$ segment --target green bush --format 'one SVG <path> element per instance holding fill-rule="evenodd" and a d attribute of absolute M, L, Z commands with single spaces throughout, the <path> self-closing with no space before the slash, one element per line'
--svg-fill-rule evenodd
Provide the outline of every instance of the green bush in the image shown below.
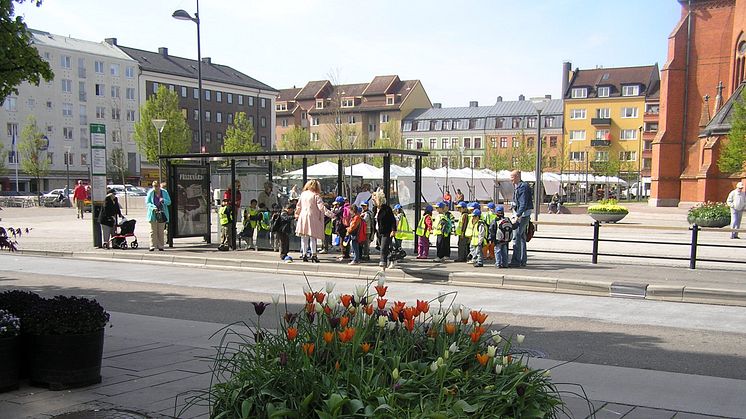
<path fill-rule="evenodd" d="M 727 204 L 720 202 L 704 202 L 692 208 L 688 211 L 688 219 L 697 220 L 719 220 L 727 218 L 730 218 L 730 210 Z"/>
<path fill-rule="evenodd" d="M 590 205 L 587 210 L 587 213 L 614 214 L 628 214 L 628 210 L 625 206 L 618 205 L 618 201 L 614 199 L 610 199 L 606 200 L 601 200 L 598 204 Z"/>

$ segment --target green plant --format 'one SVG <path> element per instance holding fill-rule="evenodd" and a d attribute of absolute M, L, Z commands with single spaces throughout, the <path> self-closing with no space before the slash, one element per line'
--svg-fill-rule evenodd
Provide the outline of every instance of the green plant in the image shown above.
<path fill-rule="evenodd" d="M 41 335 L 85 334 L 100 330 L 108 323 L 110 316 L 97 301 L 79 297 L 57 296 L 51 299 L 45 299 L 35 307 L 29 310 L 24 320 L 24 332 L 30 334 Z"/>
<path fill-rule="evenodd" d="M 33 310 L 41 304 L 44 299 L 37 294 L 32 292 L 17 290 L 11 290 L 0 293 L 0 308 L 8 311 L 19 317 L 23 323 L 26 316 L 29 311 Z"/>
<path fill-rule="evenodd" d="M 628 214 L 628 210 L 625 206 L 618 205 L 618 201 L 614 199 L 609 199 L 605 200 L 601 200 L 598 204 L 590 205 L 587 210 L 587 213 L 608 214 Z"/>
<path fill-rule="evenodd" d="M 696 220 L 718 220 L 726 218 L 730 218 L 730 210 L 726 203 L 718 202 L 709 202 L 709 201 L 697 205 L 688 211 L 688 218 Z"/>
<path fill-rule="evenodd" d="M 562 402 L 547 370 L 529 368 L 526 357 L 513 344 L 523 342 L 523 335 L 503 337 L 498 330 L 488 331 L 487 315 L 457 304 L 443 305 L 449 294 L 442 293 L 433 301 L 419 300 L 413 305 L 386 299 L 387 287 L 381 279 L 372 291 L 369 284 L 357 286 L 354 294 L 330 295 L 335 284 L 327 283 L 326 293 L 305 288 L 306 307 L 297 313 L 286 312 L 280 317 L 279 296 L 272 297 L 280 327 L 276 329 L 264 329 L 257 325 L 249 327 L 249 333 L 240 333 L 230 328 L 226 329 L 215 359 L 213 384 L 208 392 L 190 401 L 189 405 L 208 401 L 214 418 L 316 417 L 323 418 L 352 417 L 417 418 L 450 417 L 555 417 L 562 408 Z M 265 305 L 255 312 L 261 317 Z"/>
<path fill-rule="evenodd" d="M 19 335 L 21 326 L 19 318 L 15 316 L 9 312 L 5 310 L 0 310 L 0 337 L 13 337 Z"/>

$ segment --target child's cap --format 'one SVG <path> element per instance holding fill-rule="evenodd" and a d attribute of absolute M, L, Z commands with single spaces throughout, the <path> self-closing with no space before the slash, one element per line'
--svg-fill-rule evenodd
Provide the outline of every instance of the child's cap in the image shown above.
<path fill-rule="evenodd" d="M 502 205 L 498 205 L 495 207 L 495 211 L 498 212 L 504 212 L 504 206 Z"/>
<path fill-rule="evenodd" d="M 400 204 L 395 204 L 397 205 L 394 205 L 393 209 L 396 210 L 401 210 L 402 208 Z"/>
<path fill-rule="evenodd" d="M 487 205 L 487 208 L 492 209 L 494 210 L 496 207 L 494 203 L 493 202 L 489 202 Z"/>
<path fill-rule="evenodd" d="M 439 202 L 438 201 L 437 206 L 439 208 L 445 208 L 446 206 L 445 202 L 441 202 L 443 201 Z"/>
<path fill-rule="evenodd" d="M 345 201 L 344 197 L 340 196 L 338 196 L 335 198 L 335 202 L 338 203 L 343 203 Z"/>
<path fill-rule="evenodd" d="M 433 211 L 433 207 L 431 205 L 427 205 L 425 208 L 425 211 L 431 212 Z"/>
<path fill-rule="evenodd" d="M 479 209 L 475 209 L 472 214 L 472 216 L 478 217 L 481 216 L 481 210 Z"/>
<path fill-rule="evenodd" d="M 467 203 L 463 201 L 459 201 L 455 206 L 457 208 L 465 208 L 467 207 Z"/>

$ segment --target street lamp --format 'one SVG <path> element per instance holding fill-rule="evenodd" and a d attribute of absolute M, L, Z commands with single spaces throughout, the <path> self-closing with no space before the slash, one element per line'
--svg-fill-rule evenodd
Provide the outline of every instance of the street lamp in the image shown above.
<path fill-rule="evenodd" d="M 643 126 L 640 126 L 639 129 L 640 136 L 638 140 L 638 157 L 637 155 L 638 163 L 638 179 L 637 196 L 637 200 L 640 201 L 641 199 L 642 190 L 641 188 L 643 184 L 642 179 L 642 158 L 643 130 Z"/>
<path fill-rule="evenodd" d="M 538 221 L 539 213 L 543 199 L 543 189 L 541 173 L 542 165 L 542 149 L 541 126 L 541 114 L 548 103 L 549 100 L 544 97 L 539 98 L 532 98 L 531 101 L 537 113 L 537 150 L 535 168 L 535 178 L 536 180 L 534 210 L 534 222 Z"/>
<path fill-rule="evenodd" d="M 66 182 L 66 187 L 64 191 L 65 195 L 65 197 L 67 200 L 67 206 L 70 207 L 72 206 L 71 201 L 69 197 L 70 175 L 69 169 L 70 159 L 70 153 L 71 147 L 67 145 L 65 154 L 66 172 L 67 181 Z"/>
<path fill-rule="evenodd" d="M 162 166 L 160 157 L 162 153 L 162 142 L 161 135 L 165 125 L 168 121 L 165 119 L 152 119 L 151 121 L 158 133 L 158 152 L 159 156 L 158 160 L 159 174 L 159 184 L 162 183 Z"/>
<path fill-rule="evenodd" d="M 180 9 L 175 11 L 172 15 L 172 17 L 178 20 L 188 20 L 197 24 L 197 34 L 198 74 L 198 129 L 199 149 L 199 153 L 204 152 L 203 147 L 203 123 L 202 100 L 203 93 L 202 92 L 201 52 L 200 24 L 199 11 L 199 0 L 197 0 L 197 9 L 193 18 L 187 11 Z"/>

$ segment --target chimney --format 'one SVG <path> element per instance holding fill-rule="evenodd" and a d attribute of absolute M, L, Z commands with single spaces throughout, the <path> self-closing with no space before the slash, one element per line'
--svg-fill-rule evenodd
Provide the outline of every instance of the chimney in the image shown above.
<path fill-rule="evenodd" d="M 571 74 L 572 64 L 568 61 L 564 62 L 563 61 L 562 72 L 562 96 L 564 97 L 565 94 L 569 85 L 570 77 Z"/>
<path fill-rule="evenodd" d="M 520 95 L 519 95 L 518 99 L 519 101 L 523 101 L 525 100 L 525 96 L 522 94 Z"/>
<path fill-rule="evenodd" d="M 159 47 L 158 50 L 159 54 L 163 56 L 164 57 L 168 57 L 168 48 L 164 47 Z"/>
<path fill-rule="evenodd" d="M 202 57 L 202 62 L 206 64 L 211 64 L 211 58 L 209 57 Z"/>
<path fill-rule="evenodd" d="M 499 103 L 503 101 L 503 97 L 502 96 L 498 96 L 497 99 L 497 103 Z"/>
<path fill-rule="evenodd" d="M 433 108 L 437 109 L 441 109 L 442 108 L 442 104 L 440 103 L 433 103 Z"/>
<path fill-rule="evenodd" d="M 469 104 L 470 109 L 472 107 L 478 107 L 478 101 L 470 101 Z"/>
<path fill-rule="evenodd" d="M 551 94 L 547 94 L 543 97 L 546 97 L 544 98 L 550 100 L 552 99 L 552 95 Z"/>
<path fill-rule="evenodd" d="M 115 46 L 117 45 L 117 38 L 105 38 L 105 42 L 108 44 Z"/>

